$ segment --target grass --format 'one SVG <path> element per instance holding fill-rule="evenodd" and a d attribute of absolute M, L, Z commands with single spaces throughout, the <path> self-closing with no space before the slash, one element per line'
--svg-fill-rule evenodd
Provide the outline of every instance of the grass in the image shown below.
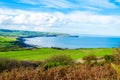
<path fill-rule="evenodd" d="M 0 36 L 0 48 L 3 48 L 7 46 L 7 47 L 12 46 L 14 46 L 12 42 L 16 41 L 16 37 L 6 37 Z"/>
<path fill-rule="evenodd" d="M 0 42 L 9 42 L 16 41 L 16 37 L 6 37 L 0 36 Z"/>
<path fill-rule="evenodd" d="M 95 66 L 85 65 L 84 64 L 82 65 L 78 64 L 80 65 L 63 66 L 55 67 L 49 68 L 51 69 L 46 70 L 41 67 L 34 68 L 30 67 L 31 68 L 25 67 L 27 68 L 21 68 L 23 67 L 13 69 L 10 71 L 3 71 L 0 75 L 0 80 L 120 80 L 120 79 L 117 79 L 117 76 L 114 70 L 111 66 L 110 64 L 106 64 L 101 66 L 93 65 Z"/>
<path fill-rule="evenodd" d="M 20 60 L 43 60 L 51 57 L 55 55 L 57 55 L 64 54 L 69 55 L 75 60 L 83 58 L 85 56 L 90 55 L 88 54 L 93 54 L 99 57 L 102 56 L 106 55 L 110 55 L 112 54 L 114 49 L 112 48 L 98 48 L 84 49 L 70 50 L 71 49 L 65 50 L 60 50 L 49 48 L 41 48 L 39 49 L 26 50 L 20 51 L 14 51 L 4 52 L 0 52 L 0 58 L 6 58 Z"/>

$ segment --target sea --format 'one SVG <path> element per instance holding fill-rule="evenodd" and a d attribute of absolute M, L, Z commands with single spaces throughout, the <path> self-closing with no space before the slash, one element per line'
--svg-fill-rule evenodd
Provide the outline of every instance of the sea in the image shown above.
<path fill-rule="evenodd" d="M 85 48 L 116 48 L 120 47 L 120 37 L 104 37 L 88 36 L 80 36 L 78 37 L 39 37 L 27 38 L 23 38 L 25 39 L 24 43 L 30 45 L 40 48 L 45 47 L 51 48 L 52 47 L 66 48 L 70 49 Z"/>

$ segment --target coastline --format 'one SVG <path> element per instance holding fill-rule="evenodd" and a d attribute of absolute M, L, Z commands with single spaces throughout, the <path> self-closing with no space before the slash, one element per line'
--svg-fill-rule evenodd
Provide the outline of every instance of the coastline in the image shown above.
<path fill-rule="evenodd" d="M 25 43 L 26 40 L 24 38 L 35 38 L 35 37 L 43 37 L 43 36 L 24 36 L 24 37 L 23 36 L 21 37 L 18 37 L 16 42 L 18 41 L 18 43 L 21 47 L 25 47 L 25 48 L 38 48 L 38 47 L 36 47 L 35 45 L 30 45 L 30 44 L 27 44 Z M 55 48 L 55 49 L 58 49 L 59 48 L 59 49 L 67 49 L 67 48 L 60 48 L 60 47 L 47 47 L 47 48 Z M 61 37 L 61 36 L 53 36 L 53 35 L 52 36 L 45 36 L 45 37 Z M 68 36 L 68 37 L 79 37 L 79 36 Z M 63 36 L 62 36 L 63 37 Z"/>
<path fill-rule="evenodd" d="M 35 46 L 31 45 L 25 43 L 25 39 L 23 38 L 31 38 L 29 37 L 18 37 L 17 40 L 18 42 L 21 47 L 30 48 L 37 48 Z"/>

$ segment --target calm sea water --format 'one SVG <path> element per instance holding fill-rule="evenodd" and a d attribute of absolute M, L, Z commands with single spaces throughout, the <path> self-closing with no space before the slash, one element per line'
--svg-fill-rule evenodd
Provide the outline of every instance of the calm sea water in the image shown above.
<path fill-rule="evenodd" d="M 25 42 L 26 44 L 33 45 L 39 47 L 53 47 L 68 48 L 72 49 L 79 48 L 107 48 L 120 47 L 120 37 L 85 37 L 81 36 L 83 37 L 41 37 L 29 38 L 25 38 L 26 41 Z"/>

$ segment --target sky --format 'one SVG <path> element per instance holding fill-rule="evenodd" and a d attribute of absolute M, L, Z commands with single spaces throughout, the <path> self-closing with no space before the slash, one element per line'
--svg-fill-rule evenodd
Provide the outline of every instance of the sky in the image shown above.
<path fill-rule="evenodd" d="M 116 36 L 120 36 L 120 0 L 0 0 L 0 29 L 4 29 L 23 30 L 37 31 L 48 32 L 56 32 L 74 34 L 84 34 L 93 35 Z"/>

